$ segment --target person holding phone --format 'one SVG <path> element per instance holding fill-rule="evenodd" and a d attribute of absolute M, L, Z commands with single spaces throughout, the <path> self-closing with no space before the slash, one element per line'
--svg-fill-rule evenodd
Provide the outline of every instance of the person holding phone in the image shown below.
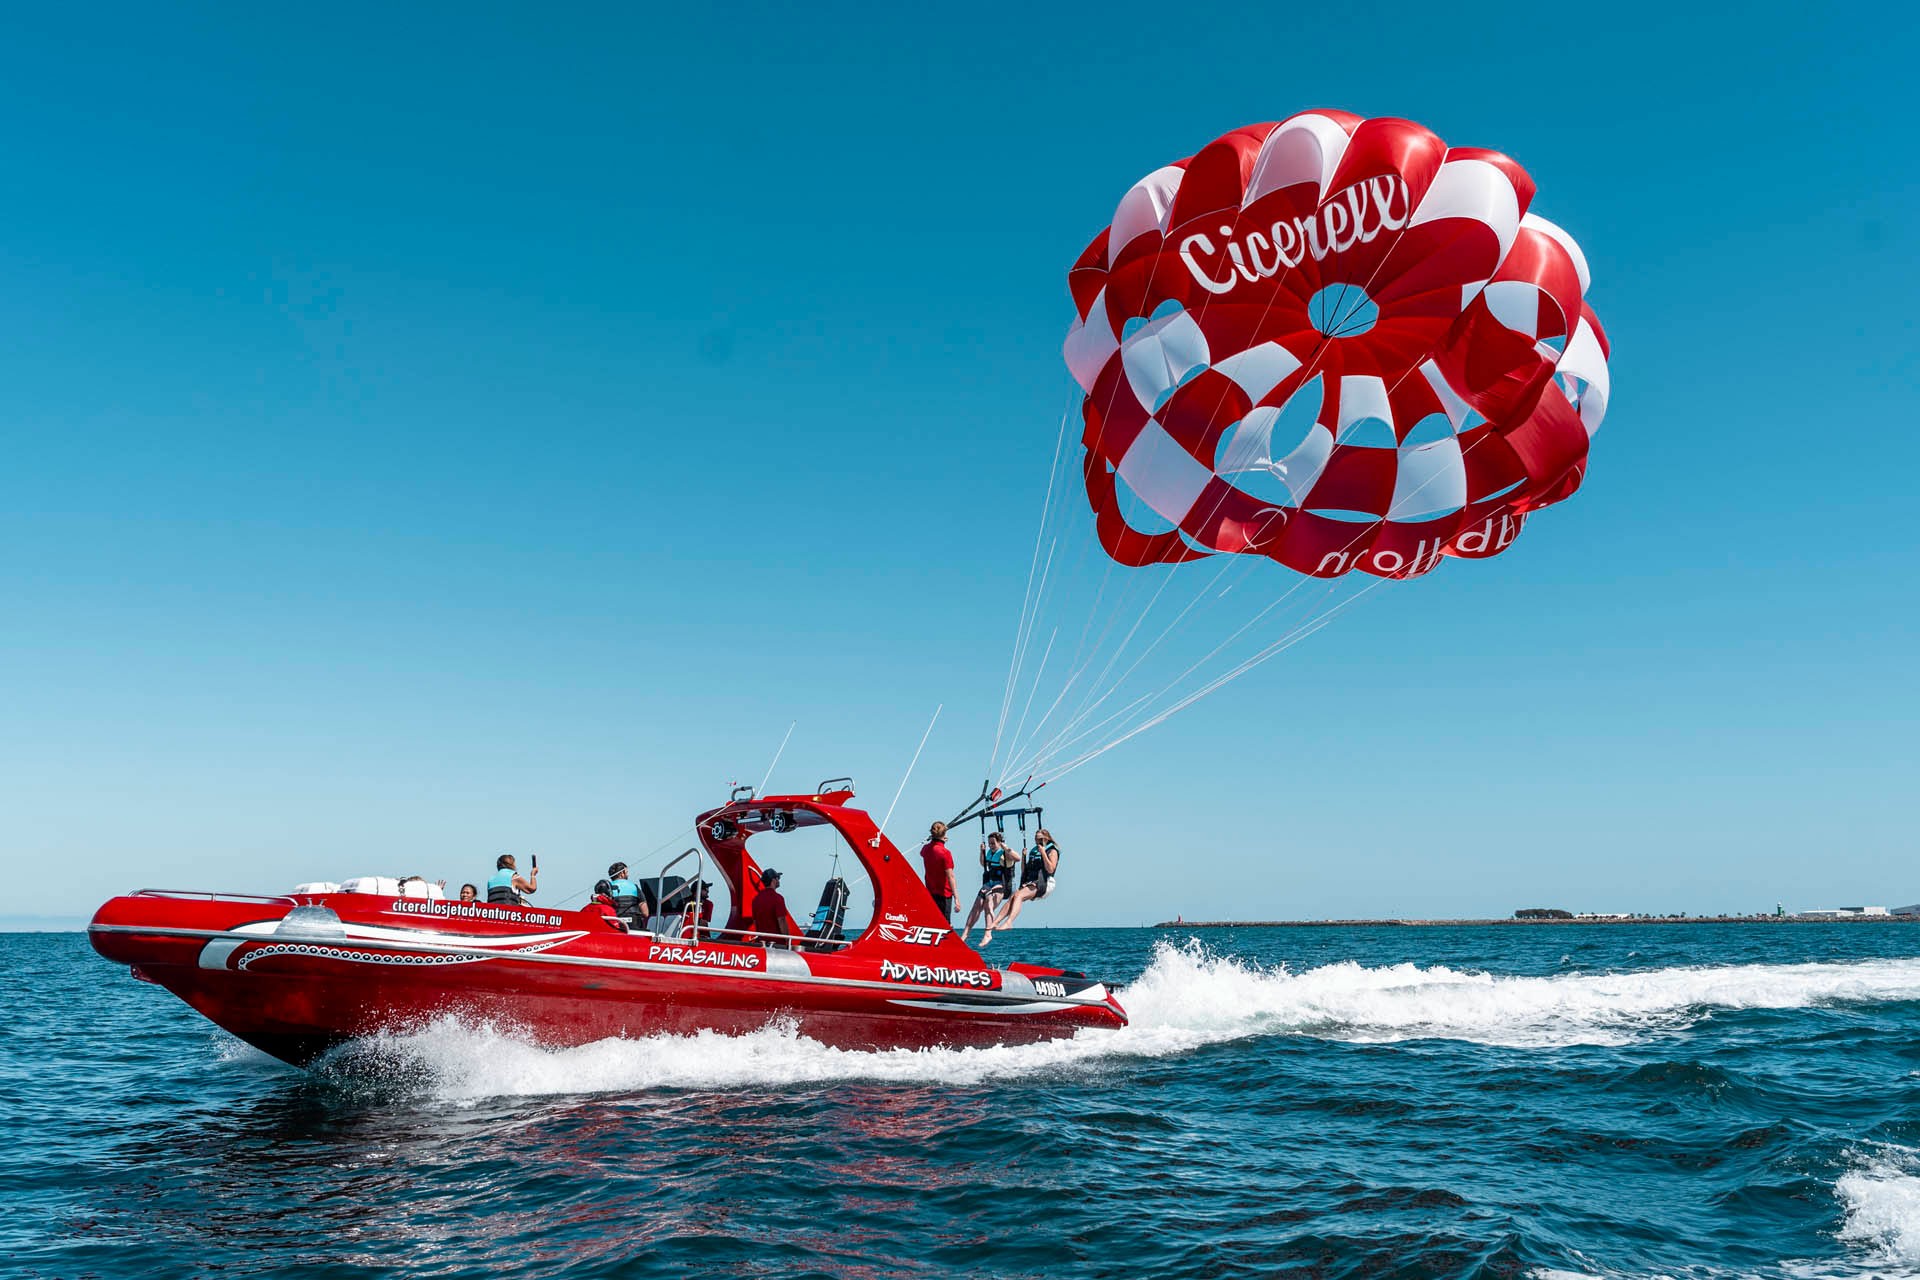
<path fill-rule="evenodd" d="M 524 906 L 526 896 L 537 892 L 537 855 L 533 856 L 531 874 L 524 878 L 517 872 L 515 855 L 502 853 L 496 861 L 496 872 L 487 883 L 487 900 L 489 904 Z"/>

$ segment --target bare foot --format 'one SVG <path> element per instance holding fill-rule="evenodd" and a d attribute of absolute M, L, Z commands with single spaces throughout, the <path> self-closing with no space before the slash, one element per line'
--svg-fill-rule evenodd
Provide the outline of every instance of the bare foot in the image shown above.
<path fill-rule="evenodd" d="M 982 949 L 991 942 L 993 935 L 991 931 L 986 931 L 981 937 L 979 941 L 976 945 Z"/>

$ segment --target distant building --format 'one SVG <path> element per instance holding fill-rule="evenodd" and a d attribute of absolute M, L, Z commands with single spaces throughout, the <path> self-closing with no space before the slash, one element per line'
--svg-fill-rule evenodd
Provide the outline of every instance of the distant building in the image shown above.
<path fill-rule="evenodd" d="M 1887 917 L 1892 914 L 1886 906 L 1848 906 L 1846 907 L 1801 910 L 1795 914 L 1804 919 L 1851 919 L 1877 917 Z M 1914 908 L 1901 908 L 1903 913 L 1911 909 L 1920 914 L 1920 903 Z"/>
<path fill-rule="evenodd" d="M 1911 905 L 1893 908 L 1891 914 L 1897 916 L 1920 916 L 1920 903 Z"/>

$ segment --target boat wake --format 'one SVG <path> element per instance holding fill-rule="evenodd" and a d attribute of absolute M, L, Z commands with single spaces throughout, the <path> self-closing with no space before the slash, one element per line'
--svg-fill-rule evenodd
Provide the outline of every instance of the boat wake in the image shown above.
<path fill-rule="evenodd" d="M 1513 976 L 1409 964 L 1371 968 L 1348 961 L 1294 973 L 1285 968 L 1265 969 L 1189 947 L 1163 946 L 1137 984 L 1119 994 L 1141 1037 L 1169 1031 L 1221 1038 L 1289 1032 L 1354 1042 L 1450 1039 L 1515 1048 L 1626 1044 L 1656 1034 L 1681 1031 L 1717 1010 L 1783 1009 L 1920 1000 L 1920 959 L 1778 965 L 1679 967 L 1627 972 Z"/>
<path fill-rule="evenodd" d="M 801 1036 L 792 1024 L 776 1020 L 749 1036 L 701 1035 L 608 1040 L 569 1049 L 545 1048 L 506 1028 L 443 1019 L 416 1030 L 390 1033 L 349 1051 L 342 1067 L 372 1059 L 404 1071 L 442 1099 L 655 1090 L 766 1088 L 850 1080 L 964 1085 L 1127 1059 L 1160 1058 L 1254 1037 L 1293 1035 L 1361 1044 L 1446 1039 L 1519 1049 L 1622 1044 L 1680 1032 L 1721 1010 L 1783 1009 L 1920 1000 L 1920 959 L 1670 968 L 1618 973 L 1510 977 L 1414 963 L 1372 968 L 1348 961 L 1297 972 L 1216 954 L 1197 943 L 1160 945 L 1140 979 L 1119 993 L 1132 1024 L 1118 1032 L 1083 1031 L 1071 1039 L 1021 1046 L 868 1052 L 837 1049 Z"/>

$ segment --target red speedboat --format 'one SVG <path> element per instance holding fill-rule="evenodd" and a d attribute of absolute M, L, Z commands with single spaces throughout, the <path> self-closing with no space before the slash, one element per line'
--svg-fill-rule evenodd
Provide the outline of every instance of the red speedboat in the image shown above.
<path fill-rule="evenodd" d="M 996 969 L 956 936 L 909 862 L 852 800 L 851 780 L 839 779 L 814 794 L 756 798 L 745 788 L 697 821 L 699 845 L 676 858 L 683 875 L 654 879 L 664 911 L 624 932 L 604 914 L 363 892 L 296 893 L 280 896 L 144 890 L 107 901 L 88 927 L 96 951 L 167 989 L 222 1028 L 282 1060 L 301 1065 L 342 1041 L 451 1015 L 509 1026 L 543 1043 L 565 1047 L 607 1038 L 713 1030 L 737 1035 L 788 1018 L 808 1037 L 850 1049 L 1026 1042 L 1126 1024 L 1126 1014 L 1105 985 L 1075 972 L 1018 964 Z M 780 935 L 754 935 L 746 909 L 761 886 L 761 867 L 745 847 L 751 837 L 830 827 L 860 860 L 875 893 L 871 921 L 849 940 L 838 927 L 845 894 L 830 882 L 823 908 L 806 927 L 789 917 Z M 704 893 L 710 876 L 725 880 L 732 906 L 726 927 L 713 927 Z"/>

